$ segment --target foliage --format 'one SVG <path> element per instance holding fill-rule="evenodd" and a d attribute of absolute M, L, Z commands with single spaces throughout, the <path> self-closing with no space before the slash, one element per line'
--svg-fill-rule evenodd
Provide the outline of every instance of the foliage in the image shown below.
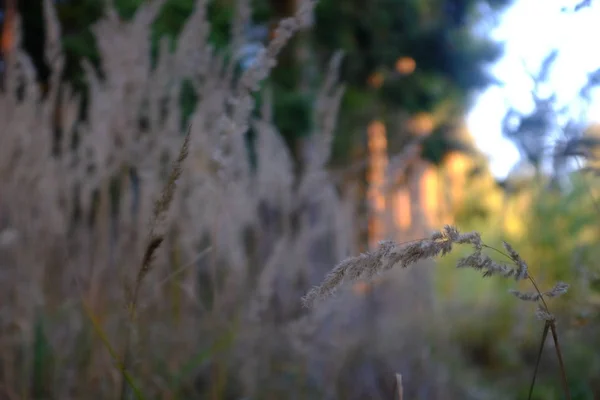
<path fill-rule="evenodd" d="M 597 148 L 600 144 L 597 139 L 585 137 L 585 131 L 591 92 L 600 84 L 600 69 L 589 73 L 585 84 L 579 89 L 577 97 L 565 103 L 560 103 L 556 93 L 543 94 L 543 89 L 548 87 L 552 67 L 559 56 L 559 51 L 553 50 L 544 58 L 537 73 L 529 73 L 533 83 L 532 97 L 533 109 L 529 112 L 523 112 L 510 107 L 506 114 L 503 123 L 503 135 L 515 143 L 525 162 L 534 167 L 536 173 L 540 174 L 543 169 L 550 170 L 559 178 L 582 166 L 573 166 L 573 159 L 581 156 L 586 157 L 589 152 Z"/>
<path fill-rule="evenodd" d="M 561 374 L 561 381 L 567 400 L 571 398 L 557 332 L 555 316 L 551 314 L 547 304 L 549 300 L 567 293 L 569 285 L 563 282 L 558 282 L 549 291 L 541 291 L 526 263 L 510 244 L 503 242 L 504 251 L 483 242 L 479 232 L 460 233 L 455 227 L 447 225 L 440 231 L 436 231 L 428 238 L 416 240 L 410 243 L 396 243 L 392 241 L 384 241 L 373 251 L 343 260 L 327 275 L 322 283 L 307 293 L 303 300 L 308 307 L 318 306 L 319 302 L 332 295 L 347 281 L 358 281 L 362 279 L 370 279 L 377 274 L 395 267 L 402 268 L 412 267 L 421 260 L 444 257 L 460 245 L 471 245 L 472 249 L 469 255 L 459 259 L 456 264 L 458 269 L 471 268 L 486 277 L 499 277 L 517 281 L 526 281 L 531 287 L 529 292 L 511 290 L 512 294 L 522 301 L 537 303 L 536 317 L 544 321 L 543 334 L 528 398 L 531 399 L 542 353 L 548 332 L 551 331 Z M 494 261 L 484 250 L 495 251 L 505 258 L 501 261 Z M 494 335 L 500 333 L 494 330 Z"/>
<path fill-rule="evenodd" d="M 571 371 L 570 380 L 574 398 L 576 392 L 593 392 L 597 386 L 598 358 L 585 350 L 597 343 L 593 332 L 597 332 L 600 292 L 598 282 L 600 274 L 596 261 L 600 255 L 597 244 L 600 240 L 597 220 L 600 216 L 594 204 L 598 192 L 592 188 L 598 187 L 587 176 L 573 173 L 570 177 L 571 187 L 567 190 L 549 189 L 548 182 L 522 177 L 519 191 L 503 192 L 487 179 L 473 180 L 470 185 L 471 192 L 457 215 L 457 224 L 465 229 L 476 229 L 488 236 L 491 244 L 497 246 L 503 240 L 510 241 L 520 252 L 541 284 L 558 280 L 570 282 L 573 288 L 556 310 L 562 325 L 568 330 L 566 346 L 571 354 L 566 356 L 566 368 Z M 491 359 L 490 369 L 497 371 L 493 379 L 504 371 L 508 374 L 523 366 L 523 358 L 537 346 L 534 327 L 525 322 L 521 313 L 512 311 L 509 305 L 497 297 L 507 291 L 507 286 L 493 281 L 475 285 L 476 278 L 467 273 L 460 275 L 448 271 L 461 253 L 442 259 L 437 285 L 443 298 L 452 298 L 455 307 L 460 308 L 477 300 L 478 305 L 473 312 L 488 314 L 490 324 L 498 324 L 491 339 L 488 328 L 469 318 L 452 327 L 463 344 L 465 353 L 488 354 Z M 473 358 L 471 363 L 478 371 L 481 367 L 481 359 Z M 501 390 L 519 390 L 513 381 Z M 523 342 L 523 347 L 517 350 L 509 344 L 515 341 Z M 551 385 L 551 378 L 542 378 L 540 386 Z M 548 388 L 549 392 L 544 398 L 556 398 L 555 391 Z M 520 396 L 527 396 L 524 386 Z M 507 187 L 516 188 L 516 181 Z M 528 359 L 532 369 L 534 359 Z"/>
<path fill-rule="evenodd" d="M 342 75 L 352 90 L 353 98 L 347 97 L 342 108 L 341 128 L 345 135 L 354 135 L 354 139 L 338 136 L 339 144 L 356 141 L 357 133 L 353 126 L 362 126 L 372 117 L 382 118 L 391 124 L 392 136 L 399 128 L 393 124 L 398 111 L 411 115 L 421 112 L 436 114 L 443 112 L 437 119 L 437 127 L 451 134 L 455 125 L 470 105 L 473 93 L 495 82 L 486 70 L 487 65 L 497 59 L 501 53 L 501 47 L 487 39 L 475 35 L 471 29 L 484 18 L 479 12 L 486 4 L 498 10 L 506 6 L 510 1 L 491 1 L 487 2 L 435 0 L 423 1 L 407 1 L 379 0 L 367 2 L 357 0 L 347 1 L 341 8 L 335 0 L 323 0 L 318 6 L 314 33 L 317 55 L 322 58 L 334 48 L 342 48 L 347 56 Z M 403 73 L 397 70 L 396 63 L 404 57 L 414 61 L 416 69 Z M 444 135 L 439 135 L 440 142 L 437 146 L 445 153 L 451 150 L 444 140 Z M 365 104 L 353 100 L 364 97 L 369 112 L 363 112 Z M 381 83 L 373 84 L 373 77 L 381 78 Z M 432 157 L 428 152 L 426 158 Z"/>
<path fill-rule="evenodd" d="M 362 146 L 363 131 L 356 129 L 374 118 L 382 118 L 392 125 L 392 132 L 398 131 L 394 116 L 401 112 L 411 115 L 419 112 L 438 113 L 442 107 L 444 115 L 437 119 L 438 134 L 431 139 L 438 150 L 434 153 L 426 151 L 423 157 L 436 161 L 440 150 L 443 154 L 455 148 L 444 136 L 451 131 L 470 104 L 471 95 L 495 81 L 486 70 L 487 65 L 497 59 L 501 53 L 499 45 L 474 34 L 472 28 L 485 17 L 481 11 L 484 4 L 498 11 L 509 4 L 510 0 L 487 0 L 482 3 L 477 1 L 439 0 L 419 1 L 381 0 L 366 2 L 357 0 L 347 1 L 342 6 L 335 0 L 322 0 L 316 9 L 314 31 L 292 40 L 267 82 L 273 87 L 275 122 L 296 156 L 296 142 L 310 132 L 310 106 L 320 78 L 319 74 L 332 54 L 341 48 L 346 54 L 341 77 L 348 87 L 348 94 L 342 104 L 341 121 L 334 144 L 334 160 L 347 161 L 354 148 Z M 102 2 L 98 0 L 66 1 L 57 2 L 57 11 L 64 31 L 63 44 L 66 57 L 65 77 L 81 91 L 85 88 L 81 59 L 89 59 L 98 69 L 99 55 L 91 28 L 102 15 Z M 252 22 L 244 27 L 247 32 L 247 57 L 252 57 L 264 45 L 276 19 L 288 16 L 294 6 L 291 0 L 282 1 L 252 0 Z M 166 0 L 151 29 L 152 53 L 156 58 L 160 39 L 166 37 L 174 44 L 186 20 L 193 11 L 194 0 Z M 220 51 L 227 51 L 230 41 L 234 6 L 232 0 L 212 0 L 207 8 L 210 25 L 210 42 Z M 25 17 L 25 48 L 31 53 L 38 68 L 46 70 L 42 54 L 43 37 L 40 2 L 25 0 L 20 3 Z M 115 8 L 124 19 L 130 18 L 144 0 L 114 0 Z M 408 57 L 416 63 L 415 71 L 403 75 L 394 70 L 399 57 Z M 369 86 L 369 78 L 377 74 L 385 78 L 379 87 Z M 193 108 L 185 103 L 192 100 L 184 100 L 183 108 Z M 301 60 L 298 53 L 306 53 Z"/>

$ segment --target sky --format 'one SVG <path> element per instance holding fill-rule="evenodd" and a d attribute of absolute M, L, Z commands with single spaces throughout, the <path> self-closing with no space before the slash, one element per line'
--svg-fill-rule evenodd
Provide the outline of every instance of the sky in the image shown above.
<path fill-rule="evenodd" d="M 492 38 L 505 44 L 504 56 L 494 65 L 490 67 L 492 73 L 505 85 L 492 87 L 481 93 L 467 118 L 467 124 L 478 146 L 488 157 L 492 173 L 499 179 L 505 178 L 519 160 L 519 152 L 513 144 L 501 135 L 501 122 L 509 105 L 524 112 L 532 110 L 531 91 L 533 84 L 526 71 L 535 72 L 539 71 L 542 60 L 555 48 L 560 52 L 550 75 L 550 88 L 556 92 L 559 102 L 566 103 L 573 99 L 586 81 L 587 74 L 600 68 L 600 46 L 595 44 L 600 36 L 600 5 L 598 1 L 592 1 L 592 5 L 577 12 L 560 12 L 563 6 L 573 7 L 577 0 L 515 0 L 512 6 L 501 15 L 496 26 L 492 31 Z M 588 114 L 589 120 L 600 122 L 600 90 L 595 90 Z"/>

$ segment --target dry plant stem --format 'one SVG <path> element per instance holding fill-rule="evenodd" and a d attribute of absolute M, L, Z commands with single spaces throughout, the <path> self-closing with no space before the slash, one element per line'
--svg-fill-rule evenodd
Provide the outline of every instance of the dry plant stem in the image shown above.
<path fill-rule="evenodd" d="M 0 92 L 0 123 L 4 125 L 0 156 L 0 198 L 3 220 L 0 229 L 2 253 L 1 306 L 18 315 L 16 328 L 30 331 L 35 321 L 34 310 L 54 314 L 60 306 L 60 323 L 45 324 L 44 340 L 65 345 L 43 365 L 49 398 L 66 398 L 92 392 L 98 398 L 118 398 L 123 380 L 133 377 L 146 398 L 161 398 L 172 371 L 181 368 L 181 379 L 169 387 L 192 398 L 208 397 L 208 387 L 190 384 L 193 375 L 207 377 L 197 366 L 217 349 L 204 350 L 205 343 L 217 342 L 227 329 L 227 361 L 245 353 L 240 343 L 262 344 L 264 335 L 232 335 L 229 325 L 218 326 L 224 316 L 254 314 L 253 308 L 238 300 L 249 298 L 265 305 L 265 320 L 271 310 L 290 317 L 275 324 L 291 324 L 296 316 L 296 275 L 312 275 L 327 254 L 317 253 L 324 239 L 336 244 L 327 252 L 349 254 L 356 246 L 350 225 L 355 224 L 354 203 L 338 215 L 347 205 L 329 177 L 326 166 L 342 92 L 333 67 L 311 110 L 315 116 L 310 142 L 316 144 L 306 155 L 311 170 L 302 176 L 302 191 L 294 183 L 294 162 L 272 118 L 271 105 L 264 108 L 265 121 L 255 131 L 264 142 L 251 148 L 260 154 L 260 169 L 251 168 L 245 134 L 254 120 L 254 93 L 275 65 L 275 57 L 292 34 L 311 25 L 313 0 L 298 0 L 296 17 L 283 20 L 266 51 L 261 51 L 241 78 L 237 73 L 238 57 L 229 57 L 210 44 L 209 0 L 194 0 L 195 7 L 178 35 L 177 47 L 161 40 L 156 59 L 149 54 L 152 26 L 164 0 L 142 2 L 132 19 L 122 20 L 110 2 L 92 29 L 101 59 L 101 71 L 83 59 L 86 95 L 62 80 L 64 69 L 60 24 L 52 0 L 44 0 L 45 61 L 50 69 L 49 86 L 40 88 L 34 64 L 22 48 L 20 18 L 14 18 L 12 56 L 7 58 L 7 90 Z M 301 221 L 307 240 L 282 242 L 283 252 L 296 252 L 293 272 L 257 268 L 255 281 L 264 280 L 264 286 L 244 285 L 238 293 L 224 293 L 216 309 L 199 297 L 196 275 L 176 271 L 210 240 L 213 221 L 221 228 L 211 253 L 229 282 L 233 288 L 255 264 L 274 258 L 269 236 L 256 239 L 256 257 L 248 261 L 247 233 L 259 232 L 268 218 L 267 234 L 279 232 L 278 221 Z M 191 138 L 190 172 L 181 175 L 174 201 L 166 232 L 161 225 L 148 239 L 148 222 L 154 220 L 153 200 L 164 188 L 163 159 L 177 160 L 182 137 L 180 95 L 187 84 L 199 101 L 188 118 L 202 134 Z M 13 341 L 13 327 L 2 335 L 5 391 L 26 399 L 31 392 L 30 377 L 36 366 Z M 238 374 L 250 397 L 271 373 L 270 351 L 279 351 L 278 342 L 269 340 L 268 347 L 242 359 Z M 242 16 L 233 28 L 241 46 L 251 1 L 239 0 Z M 73 279 L 81 279 L 86 308 L 66 306 L 81 297 L 68 286 Z M 239 333 L 255 328 L 272 330 L 249 317 L 240 322 Z M 181 255 L 181 261 L 162 256 L 168 245 L 160 244 L 160 235 Z M 171 301 L 161 301 L 171 288 L 160 288 L 161 279 L 172 284 L 177 296 Z M 277 333 L 278 340 L 293 339 L 300 334 L 286 328 Z M 145 326 L 145 305 L 152 306 L 150 326 Z M 170 323 L 182 328 L 179 335 L 169 334 Z M 328 218 L 310 219 L 315 210 Z M 86 331 L 68 328 L 84 322 Z M 81 365 L 81 368 L 53 368 L 57 365 Z M 268 204 L 267 216 L 262 216 L 262 204 Z M 210 268 L 209 262 L 202 262 L 203 274 Z M 160 361 L 139 363 L 138 357 Z M 126 299 L 120 290 L 129 283 Z M 322 187 L 332 192 L 321 198 Z M 283 295 L 287 301 L 272 304 Z M 183 312 L 174 319 L 173 309 Z M 284 258 L 271 264 L 287 264 Z"/>
<path fill-rule="evenodd" d="M 549 321 L 550 328 L 555 346 L 556 351 L 561 373 L 561 378 L 566 397 L 567 400 L 571 400 L 571 398 L 567 380 L 566 371 L 563 360 L 562 355 L 555 324 L 554 321 Z"/>
<path fill-rule="evenodd" d="M 559 364 L 561 376 L 561 381 L 565 394 L 567 400 L 571 399 L 566 373 L 566 369 L 564 363 L 554 320 L 546 320 L 539 351 L 530 388 L 528 399 L 531 399 L 539 365 L 541 359 L 543 348 L 549 329 L 551 330 Z M 545 311 L 550 314 L 548 306 L 534 278 L 528 273 L 527 278 L 531 283 L 536 291 L 539 295 Z M 509 258 L 510 256 L 499 250 L 487 245 L 483 246 L 495 250 L 500 253 Z"/>
<path fill-rule="evenodd" d="M 550 326 L 548 321 L 546 321 L 543 332 L 541 341 L 540 346 L 537 357 L 534 372 L 531 383 L 528 396 L 528 400 L 531 400 L 536 379 L 538 370 L 542 355 L 545 341 L 549 330 L 549 326 Z"/>
<path fill-rule="evenodd" d="M 549 321 L 545 321 L 545 325 L 542 337 L 540 350 L 536 364 L 535 370 L 529 395 L 529 400 L 531 397 L 534 384 L 543 348 L 549 328 L 552 332 L 553 339 L 558 359 L 561 376 L 561 380 L 565 394 L 567 400 L 571 399 L 570 393 L 568 385 L 565 366 L 563 360 L 554 319 Z M 530 274 L 528 278 L 540 296 L 543 305 L 546 312 L 550 313 L 547 305 L 534 279 Z"/>
<path fill-rule="evenodd" d="M 547 304 L 545 301 L 541 291 L 540 290 L 536 282 L 532 276 L 528 274 L 528 280 L 531 282 L 535 289 L 537 293 L 541 296 L 540 298 L 542 302 L 545 309 L 545 311 L 549 312 L 549 309 Z"/>
<path fill-rule="evenodd" d="M 461 234 L 455 227 L 446 225 L 443 230 L 432 234 L 430 238 L 408 245 L 402 245 L 389 241 L 381 242 L 377 250 L 346 259 L 337 265 L 325 278 L 322 284 L 311 289 L 302 300 L 305 306 L 309 307 L 314 306 L 316 301 L 321 300 L 334 294 L 337 288 L 347 281 L 354 281 L 370 277 L 399 265 L 403 268 L 413 265 L 418 261 L 443 256 L 451 252 L 454 245 L 463 244 L 472 244 L 475 250 L 471 255 L 461 258 L 457 263 L 458 268 L 472 268 L 483 273 L 483 277 L 496 276 L 515 279 L 516 281 L 529 280 L 535 290 L 531 292 L 510 291 L 520 300 L 534 302 L 539 306 L 535 316 L 544 320 L 546 324 L 530 390 L 530 396 L 534 386 L 544 343 L 549 329 L 552 331 L 561 371 L 561 377 L 567 400 L 571 398 L 569 392 L 564 365 L 556 331 L 554 317 L 550 312 L 544 297 L 557 297 L 567 292 L 569 285 L 563 282 L 557 282 L 551 290 L 542 293 L 534 278 L 529 274 L 527 264 L 513 248 L 508 243 L 504 242 L 505 252 L 485 244 L 482 240 L 478 232 L 473 232 Z M 483 248 L 494 250 L 510 260 L 514 267 L 506 264 L 497 263 L 487 255 L 482 253 Z"/>
<path fill-rule="evenodd" d="M 552 333 L 552 335 L 555 346 L 561 374 L 561 381 L 565 394 L 567 400 L 571 399 L 567 380 L 566 371 L 563 360 L 555 324 L 555 321 L 545 321 L 545 324 L 539 349 L 533 376 L 529 392 L 528 399 L 531 400 L 541 358 L 543 351 L 544 344 L 546 340 L 549 329 Z"/>
<path fill-rule="evenodd" d="M 153 218 L 150 224 L 150 230 L 143 258 L 135 279 L 133 291 L 129 293 L 128 314 L 130 327 L 126 339 L 124 350 L 123 367 L 124 379 L 121 386 L 121 398 L 128 398 L 130 383 L 126 378 L 125 373 L 128 373 L 131 365 L 132 353 L 132 344 L 136 331 L 137 306 L 140 288 L 145 277 L 151 269 L 155 253 L 164 241 L 164 229 L 161 225 L 166 218 L 166 215 L 172 202 L 175 192 L 177 180 L 181 176 L 183 163 L 187 157 L 189 148 L 191 130 L 191 126 L 189 126 L 185 138 L 178 157 L 174 164 L 160 197 L 155 203 L 154 207 Z"/>
<path fill-rule="evenodd" d="M 176 276 L 180 274 L 187 269 L 194 266 L 197 262 L 203 258 L 206 254 L 212 250 L 212 246 L 208 246 L 205 250 L 201 251 L 195 259 L 187 264 L 176 270 L 171 273 L 161 281 L 160 281 L 159 285 L 161 286 L 165 284 L 175 277 Z"/>
<path fill-rule="evenodd" d="M 88 303 L 85 299 L 79 282 L 76 278 L 75 281 L 80 293 L 82 306 L 85 313 L 92 323 L 94 331 L 99 337 L 102 342 L 107 349 L 111 357 L 122 374 L 124 379 L 123 384 L 128 384 L 132 389 L 137 399 L 143 399 L 143 396 L 135 383 L 133 378 L 125 367 L 125 363 L 121 361 L 116 351 L 111 344 L 109 340 L 96 317 L 92 311 Z"/>

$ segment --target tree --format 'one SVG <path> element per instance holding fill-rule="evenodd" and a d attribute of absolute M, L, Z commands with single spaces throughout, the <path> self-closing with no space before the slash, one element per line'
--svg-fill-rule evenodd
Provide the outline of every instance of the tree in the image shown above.
<path fill-rule="evenodd" d="M 507 5 L 510 0 L 368 0 L 320 0 L 316 10 L 314 31 L 295 38 L 282 54 L 278 65 L 267 84 L 273 89 L 275 122 L 291 147 L 310 130 L 311 120 L 309 109 L 326 63 L 333 52 L 341 48 L 345 53 L 342 77 L 348 88 L 341 111 L 339 131 L 335 139 L 334 156 L 338 162 L 346 162 L 353 148 L 362 146 L 364 126 L 374 118 L 384 119 L 393 131 L 415 115 L 428 114 L 434 122 L 431 136 L 424 143 L 424 156 L 437 163 L 447 151 L 462 147 L 453 135 L 470 103 L 474 93 L 495 81 L 484 68 L 500 56 L 501 47 L 487 39 L 476 36 L 471 29 L 483 18 L 481 4 L 487 5 L 494 13 Z M 96 0 L 63 0 L 56 3 L 63 30 L 66 57 L 65 78 L 81 90 L 85 88 L 79 60 L 86 58 L 97 66 L 99 57 L 89 28 L 103 13 L 103 2 Z M 248 28 L 248 58 L 264 43 L 271 28 L 276 20 L 291 15 L 295 6 L 295 0 L 252 0 L 252 24 Z M 20 0 L 19 5 L 23 19 L 25 48 L 30 52 L 44 79 L 44 64 L 42 56 L 41 3 L 35 0 Z M 153 27 L 154 52 L 160 37 L 167 36 L 174 42 L 184 22 L 193 10 L 195 0 L 167 0 Z M 212 24 L 211 40 L 220 51 L 227 52 L 235 4 L 233 0 L 214 0 L 209 3 L 209 18 Z M 114 4 L 123 18 L 130 18 L 143 0 L 114 0 Z M 408 138 L 404 135 L 395 135 L 390 142 L 393 151 L 400 149 Z M 193 103 L 194 97 L 191 91 L 182 101 Z"/>
<path fill-rule="evenodd" d="M 477 8 L 483 3 L 474 1 L 435 0 L 421 1 L 372 0 L 348 0 L 342 8 L 337 1 L 322 0 L 317 9 L 315 36 L 320 56 L 324 59 L 332 49 L 341 48 L 347 53 L 342 80 L 348 84 L 348 93 L 345 99 L 341 122 L 345 137 L 338 136 L 340 146 L 346 147 L 357 135 L 349 135 L 352 126 L 361 126 L 375 115 L 392 123 L 399 112 L 405 112 L 409 117 L 424 112 L 432 115 L 435 121 L 432 138 L 427 142 L 425 157 L 429 157 L 431 146 L 443 149 L 457 145 L 451 138 L 470 103 L 475 91 L 485 88 L 495 81 L 485 69 L 486 65 L 496 60 L 501 54 L 501 47 L 489 40 L 475 36 L 471 29 L 483 18 Z M 507 5 L 509 1 L 493 0 L 482 2 L 497 11 Z M 396 148 L 403 145 L 405 138 L 396 138 Z"/>
<path fill-rule="evenodd" d="M 534 107 L 531 112 L 525 113 L 510 107 L 503 121 L 503 134 L 515 144 L 519 150 L 524 161 L 534 167 L 536 176 L 540 176 L 545 172 L 544 167 L 548 168 L 555 183 L 559 179 L 575 169 L 581 168 L 581 164 L 573 165 L 573 159 L 577 157 L 590 158 L 600 145 L 599 140 L 586 132 L 587 120 L 587 112 L 591 99 L 590 94 L 600 83 L 600 69 L 589 73 L 587 81 L 580 89 L 576 98 L 565 104 L 559 104 L 557 96 L 555 92 L 545 96 L 540 94 L 542 84 L 549 84 L 549 78 L 552 67 L 559 55 L 559 51 L 553 50 L 544 59 L 538 72 L 529 74 L 534 84 L 532 95 Z"/>

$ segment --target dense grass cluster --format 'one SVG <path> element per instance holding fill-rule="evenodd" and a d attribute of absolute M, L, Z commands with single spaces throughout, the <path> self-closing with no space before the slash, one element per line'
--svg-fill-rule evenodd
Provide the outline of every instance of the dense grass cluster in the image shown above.
<path fill-rule="evenodd" d="M 547 292 L 539 289 L 524 260 L 511 246 L 505 245 L 506 266 L 483 252 L 490 249 L 476 232 L 464 234 L 449 226 L 427 238 L 404 244 L 388 241 L 358 258 L 357 233 L 363 221 L 357 216 L 356 191 L 337 180 L 327 169 L 336 118 L 344 90 L 337 80 L 342 54 L 334 54 L 313 108 L 312 126 L 300 174 L 272 120 L 269 88 L 260 86 L 276 63 L 276 58 L 293 34 L 310 26 L 314 1 L 301 0 L 295 17 L 280 21 L 274 37 L 248 69 L 240 71 L 236 59 L 217 52 L 208 41 L 207 0 L 200 0 L 172 50 L 165 40 L 154 64 L 150 57 L 150 26 L 163 1 L 145 2 L 130 21 L 121 21 L 113 9 L 93 28 L 101 55 L 101 72 L 83 60 L 89 91 L 83 95 L 61 82 L 64 60 L 59 41 L 61 31 L 50 0 L 45 0 L 46 59 L 51 71 L 47 90 L 42 90 L 28 56 L 21 49 L 16 25 L 17 48 L 7 56 L 0 108 L 0 398 L 160 398 L 263 399 L 298 398 L 391 399 L 401 393 L 408 398 L 446 399 L 495 398 L 467 374 L 457 376 L 453 363 L 468 371 L 460 350 L 452 340 L 451 322 L 468 313 L 441 310 L 430 286 L 429 259 L 449 253 L 456 244 L 471 244 L 475 250 L 457 263 L 489 275 L 498 275 L 532 283 L 534 292 L 514 291 L 517 298 L 537 302 L 539 315 L 555 339 L 565 386 L 567 382 L 557 338 L 556 319 L 550 312 L 545 299 L 565 293 L 568 285 L 559 282 Z M 242 28 L 250 18 L 249 2 L 240 1 L 234 21 L 231 55 L 242 42 Z M 180 100 L 184 84 L 193 87 L 198 101 L 187 124 L 183 124 Z M 255 136 L 251 151 L 256 155 L 256 165 L 251 162 L 246 134 L 250 128 Z M 391 268 L 416 264 L 416 275 Z M 263 90 L 263 107 L 257 111 L 254 93 Z M 530 380 L 519 375 L 512 382 L 528 385 Z"/>

